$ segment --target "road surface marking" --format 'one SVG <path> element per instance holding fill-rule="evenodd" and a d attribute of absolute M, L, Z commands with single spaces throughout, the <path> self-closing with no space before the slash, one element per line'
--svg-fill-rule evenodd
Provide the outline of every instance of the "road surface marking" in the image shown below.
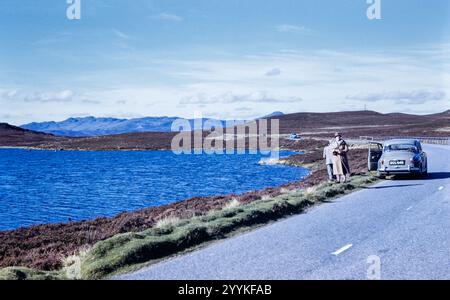
<path fill-rule="evenodd" d="M 345 246 L 330 254 L 337 256 L 341 254 L 349 249 L 353 246 L 353 244 L 349 244 Z"/>
<path fill-rule="evenodd" d="M 441 187 L 440 186 L 438 190 L 441 191 L 445 188 L 442 186 Z"/>
<path fill-rule="evenodd" d="M 409 211 L 414 207 L 411 206 L 407 208 L 407 211 Z"/>

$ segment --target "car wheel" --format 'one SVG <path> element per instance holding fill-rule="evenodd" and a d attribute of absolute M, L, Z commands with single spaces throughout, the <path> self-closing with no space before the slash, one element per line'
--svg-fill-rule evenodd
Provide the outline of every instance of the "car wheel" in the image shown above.
<path fill-rule="evenodd" d="M 417 172 L 412 172 L 411 174 L 412 178 L 417 179 L 421 179 L 423 174 L 423 168 L 421 164 L 419 171 Z"/>
<path fill-rule="evenodd" d="M 428 169 L 424 169 L 426 170 L 422 172 L 422 177 L 424 177 L 424 178 L 428 176 Z"/>

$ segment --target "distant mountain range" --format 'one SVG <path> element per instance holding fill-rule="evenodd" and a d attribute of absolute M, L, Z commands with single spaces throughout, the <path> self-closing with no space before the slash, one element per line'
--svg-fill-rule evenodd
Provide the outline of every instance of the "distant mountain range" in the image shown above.
<path fill-rule="evenodd" d="M 104 118 L 87 117 L 81 118 L 70 118 L 61 122 L 34 122 L 20 126 L 21 128 L 41 132 L 62 136 L 75 137 L 79 137 L 100 136 L 129 133 L 150 132 L 171 132 L 171 128 L 174 121 L 180 119 L 176 117 L 149 117 L 130 119 Z M 229 121 L 213 119 L 207 119 L 213 121 L 223 127 L 227 125 L 239 125 L 248 122 L 244 120 L 235 120 Z M 267 118 L 284 115 L 281 112 L 275 112 L 262 118 Z M 193 129 L 194 119 L 190 119 L 191 128 Z"/>
<path fill-rule="evenodd" d="M 177 119 L 174 117 L 153 117 L 134 119 L 101 118 L 91 117 L 84 117 L 82 118 L 72 118 L 59 122 L 49 121 L 51 122 L 35 122 L 27 124 L 21 126 L 22 128 L 57 135 L 74 137 L 91 136 L 97 136 L 117 134 L 139 132 L 153 131 L 166 132 L 170 131 L 172 122 Z"/>

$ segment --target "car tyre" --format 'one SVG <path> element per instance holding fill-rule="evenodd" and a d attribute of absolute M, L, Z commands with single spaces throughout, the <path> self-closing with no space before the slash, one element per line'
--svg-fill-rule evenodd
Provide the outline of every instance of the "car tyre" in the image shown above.
<path fill-rule="evenodd" d="M 428 176 L 428 171 L 426 168 L 426 170 L 422 172 L 422 177 L 425 178 Z"/>

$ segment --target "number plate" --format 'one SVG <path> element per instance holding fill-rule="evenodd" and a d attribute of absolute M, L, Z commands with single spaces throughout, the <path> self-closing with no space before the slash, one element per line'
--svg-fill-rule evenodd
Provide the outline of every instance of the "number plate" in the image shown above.
<path fill-rule="evenodd" d="M 407 163 L 406 162 L 405 160 L 392 160 L 394 161 L 390 161 L 389 164 L 393 166 L 403 166 Z"/>

